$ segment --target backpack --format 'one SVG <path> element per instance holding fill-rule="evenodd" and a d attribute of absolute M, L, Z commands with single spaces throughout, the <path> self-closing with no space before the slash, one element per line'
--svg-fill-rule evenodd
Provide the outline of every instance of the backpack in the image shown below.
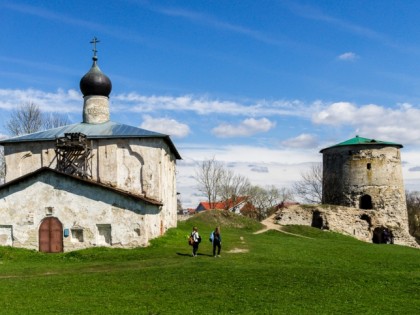
<path fill-rule="evenodd" d="M 193 246 L 194 242 L 194 238 L 193 235 L 191 235 L 188 240 L 188 244 L 191 246 Z"/>

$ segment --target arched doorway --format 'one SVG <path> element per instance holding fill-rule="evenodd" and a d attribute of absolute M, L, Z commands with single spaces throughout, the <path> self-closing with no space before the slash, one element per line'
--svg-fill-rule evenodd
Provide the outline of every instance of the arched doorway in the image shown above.
<path fill-rule="evenodd" d="M 63 229 L 62 224 L 57 218 L 53 217 L 49 217 L 44 219 L 41 224 L 39 228 L 39 252 L 53 253 L 62 252 L 63 250 Z"/>
<path fill-rule="evenodd" d="M 323 219 L 320 212 L 318 211 L 314 211 L 312 215 L 312 221 L 311 226 L 317 228 L 322 229 L 324 224 Z"/>
<path fill-rule="evenodd" d="M 364 209 L 368 210 L 369 209 L 373 209 L 372 200 L 371 196 L 369 195 L 363 195 L 360 200 L 360 209 Z"/>
<path fill-rule="evenodd" d="M 392 231 L 387 228 L 383 227 L 376 227 L 373 232 L 372 242 L 378 244 L 393 244 L 393 235 Z"/>

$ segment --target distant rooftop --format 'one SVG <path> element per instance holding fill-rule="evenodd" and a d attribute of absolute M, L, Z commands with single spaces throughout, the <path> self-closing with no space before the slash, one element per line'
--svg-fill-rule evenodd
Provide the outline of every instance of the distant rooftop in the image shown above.
<path fill-rule="evenodd" d="M 378 140 L 360 137 L 357 134 L 355 137 L 345 141 L 329 147 L 323 149 L 319 152 L 322 153 L 326 150 L 332 148 L 344 146 L 367 145 L 380 145 L 395 146 L 399 148 L 403 148 L 403 145 L 391 142 L 382 141 Z"/>

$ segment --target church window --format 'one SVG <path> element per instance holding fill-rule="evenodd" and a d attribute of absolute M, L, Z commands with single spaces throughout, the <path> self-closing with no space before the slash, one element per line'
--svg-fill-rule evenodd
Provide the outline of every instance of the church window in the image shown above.
<path fill-rule="evenodd" d="M 371 168 L 371 163 L 367 163 L 367 169 L 370 170 Z"/>
<path fill-rule="evenodd" d="M 83 229 L 73 229 L 71 230 L 72 240 L 74 242 L 84 242 L 83 231 Z"/>
<path fill-rule="evenodd" d="M 54 212 L 54 207 L 45 207 L 46 215 L 47 216 L 52 216 Z"/>
<path fill-rule="evenodd" d="M 112 245 L 111 229 L 111 225 L 109 224 L 97 224 L 97 228 L 98 232 L 97 237 L 97 245 L 100 246 L 107 246 Z"/>

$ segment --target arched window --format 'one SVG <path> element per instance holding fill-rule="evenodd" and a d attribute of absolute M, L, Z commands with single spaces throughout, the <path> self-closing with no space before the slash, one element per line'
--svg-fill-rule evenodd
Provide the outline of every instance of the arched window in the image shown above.
<path fill-rule="evenodd" d="M 360 200 L 360 209 L 373 209 L 372 203 L 372 199 L 370 195 L 363 195 Z"/>

